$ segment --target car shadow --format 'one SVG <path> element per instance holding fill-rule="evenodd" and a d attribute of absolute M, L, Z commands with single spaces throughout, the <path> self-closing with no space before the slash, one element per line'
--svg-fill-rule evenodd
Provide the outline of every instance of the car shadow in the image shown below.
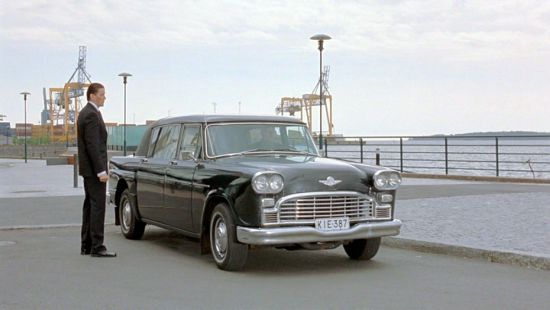
<path fill-rule="evenodd" d="M 239 272 L 249 275 L 262 276 L 270 275 L 275 277 L 300 274 L 305 275 L 310 274 L 353 273 L 371 270 L 379 270 L 392 267 L 389 263 L 385 262 L 378 256 L 369 261 L 355 261 L 349 259 L 342 246 L 335 249 L 314 251 L 304 250 L 289 251 L 284 249 L 266 248 L 254 248 L 249 251 L 248 259 L 244 269 Z M 200 245 L 197 239 L 187 237 L 179 233 L 154 227 L 148 227 L 142 240 L 152 245 L 195 259 L 206 267 L 216 268 L 215 263 L 210 254 L 206 255 L 200 255 Z M 378 255 L 382 253 L 383 247 Z"/>

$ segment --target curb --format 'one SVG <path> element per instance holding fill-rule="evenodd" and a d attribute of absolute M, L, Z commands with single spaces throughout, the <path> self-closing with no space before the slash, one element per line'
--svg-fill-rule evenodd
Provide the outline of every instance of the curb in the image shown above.
<path fill-rule="evenodd" d="M 550 270 L 550 256 L 543 255 L 537 256 L 524 252 L 505 251 L 492 249 L 483 249 L 454 245 L 425 241 L 392 237 L 382 238 L 382 244 L 389 247 L 436 254 L 440 254 L 484 260 L 491 262 L 513 265 L 543 270 Z"/>

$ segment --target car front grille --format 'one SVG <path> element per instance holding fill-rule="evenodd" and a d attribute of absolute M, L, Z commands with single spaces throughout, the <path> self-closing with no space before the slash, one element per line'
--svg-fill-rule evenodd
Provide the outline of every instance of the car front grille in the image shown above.
<path fill-rule="evenodd" d="M 274 208 L 268 210 L 264 210 L 264 224 L 313 224 L 316 219 L 322 219 L 344 217 L 348 217 L 351 222 L 374 219 L 378 216 L 386 217 L 388 213 L 375 210 L 375 204 L 373 198 L 364 194 L 353 192 L 320 192 L 318 193 L 307 193 L 290 195 L 280 199 Z M 391 208 L 386 210 L 391 212 Z"/>

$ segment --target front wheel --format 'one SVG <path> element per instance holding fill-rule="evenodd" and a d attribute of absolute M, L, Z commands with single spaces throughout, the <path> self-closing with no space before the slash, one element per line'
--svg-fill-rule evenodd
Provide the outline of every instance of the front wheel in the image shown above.
<path fill-rule="evenodd" d="M 236 229 L 228 207 L 226 204 L 221 203 L 216 206 L 213 211 L 211 216 L 209 233 L 210 237 L 210 245 L 212 255 L 219 269 L 230 271 L 236 271 L 242 269 L 246 262 L 248 254 L 248 245 L 243 244 L 236 242 Z"/>
<path fill-rule="evenodd" d="M 119 209 L 121 222 L 120 225 L 122 234 L 128 239 L 132 239 L 137 240 L 141 239 L 144 233 L 145 227 L 145 223 L 138 219 L 136 214 L 132 205 L 132 201 L 130 197 L 129 190 L 125 189 L 121 196 Z"/>
<path fill-rule="evenodd" d="M 374 257 L 377 253 L 381 242 L 381 238 L 374 238 L 370 239 L 358 239 L 354 240 L 349 243 L 344 245 L 345 252 L 346 252 L 350 259 L 357 260 L 369 260 Z"/>

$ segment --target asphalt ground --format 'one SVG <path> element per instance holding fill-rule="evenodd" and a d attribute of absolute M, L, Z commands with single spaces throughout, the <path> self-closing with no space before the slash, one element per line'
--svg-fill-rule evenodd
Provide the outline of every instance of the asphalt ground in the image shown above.
<path fill-rule="evenodd" d="M 324 251 L 291 251 L 271 249 L 262 249 L 251 251 L 245 270 L 237 273 L 218 270 L 210 255 L 199 255 L 199 244 L 178 234 L 152 227 L 147 228 L 144 239 L 139 241 L 125 240 L 116 226 L 107 226 L 105 239 L 109 248 L 118 252 L 117 258 L 95 258 L 79 255 L 79 231 L 78 227 L 53 229 L 0 231 L 0 309 L 343 309 L 546 309 L 549 303 L 550 272 L 443 255 L 428 254 L 383 247 L 373 261 L 361 262 L 349 260 L 341 248 Z"/>
<path fill-rule="evenodd" d="M 81 224 L 84 195 L 79 196 L 63 196 L 41 197 L 11 198 L 0 198 L 0 225 L 0 229 L 4 228 L 26 226 L 40 226 L 79 225 Z M 106 213 L 106 223 L 114 223 L 114 210 L 112 206 L 107 206 Z"/>
<path fill-rule="evenodd" d="M 209 255 L 200 256 L 198 243 L 175 233 L 149 226 L 142 241 L 125 240 L 116 226 L 106 225 L 106 245 L 120 255 L 112 260 L 79 255 L 79 235 L 83 188 L 72 188 L 72 166 L 48 167 L 38 160 L 24 166 L 20 161 L 0 161 L 0 309 L 269 309 L 273 308 L 328 309 L 545 309 L 549 303 L 550 272 L 546 271 L 484 261 L 456 256 L 431 254 L 382 246 L 378 255 L 370 262 L 349 261 L 342 248 L 328 251 L 294 251 L 263 249 L 251 251 L 245 270 L 236 274 L 218 270 Z M 513 217 L 523 213 L 526 217 L 510 226 L 510 235 L 521 237 L 508 242 L 531 240 L 537 254 L 548 242 L 549 190 L 548 185 L 532 185 L 440 180 L 406 179 L 398 194 L 396 214 L 405 221 L 400 239 L 405 240 L 408 248 L 427 237 L 448 243 L 474 241 L 474 247 L 483 247 L 482 241 L 500 241 L 499 224 L 512 217 L 507 213 L 495 218 L 495 210 L 509 210 Z M 478 211 L 478 224 L 484 224 L 482 231 L 467 215 L 473 210 Z M 449 221 L 449 225 L 432 225 L 440 219 L 427 216 L 436 213 L 439 217 Z M 108 208 L 106 222 L 114 222 L 113 208 Z M 485 240 L 461 239 L 461 236 L 488 236 Z M 443 243 L 437 252 L 449 254 L 449 246 Z M 453 215 L 449 220 L 444 212 Z M 476 209 L 472 202 L 482 207 Z M 418 240 L 407 240 L 411 236 Z"/>
<path fill-rule="evenodd" d="M 526 261 L 521 265 L 550 270 L 550 232 L 547 228 L 550 224 L 550 185 L 475 182 L 451 180 L 406 179 L 397 194 L 396 218 L 402 219 L 404 224 L 399 238 L 410 241 L 422 241 L 419 247 L 426 251 L 426 242 L 501 252 L 509 252 L 536 257 L 536 265 Z M 32 162 L 30 166 L 16 164 L 10 169 L 0 169 L 0 174 L 8 170 L 15 182 L 1 180 L 0 189 L 0 230 L 42 227 L 80 226 L 81 212 L 83 197 L 83 189 L 72 187 L 66 184 L 66 175 L 73 172 L 66 166 L 41 167 L 40 163 Z M 106 224 L 114 223 L 114 212 L 112 207 L 108 206 L 106 214 Z M 57 175 L 51 182 L 39 182 L 41 173 L 43 177 L 50 174 Z M 57 184 L 55 190 L 61 196 L 52 196 L 49 190 Z M 24 173 L 38 172 L 39 177 L 31 178 Z M 28 189 L 21 191 L 18 181 Z M 51 196 L 36 196 L 45 191 Z M 542 264 L 538 263 L 541 257 L 546 261 Z M 434 248 L 434 252 L 441 253 L 441 249 Z"/>

